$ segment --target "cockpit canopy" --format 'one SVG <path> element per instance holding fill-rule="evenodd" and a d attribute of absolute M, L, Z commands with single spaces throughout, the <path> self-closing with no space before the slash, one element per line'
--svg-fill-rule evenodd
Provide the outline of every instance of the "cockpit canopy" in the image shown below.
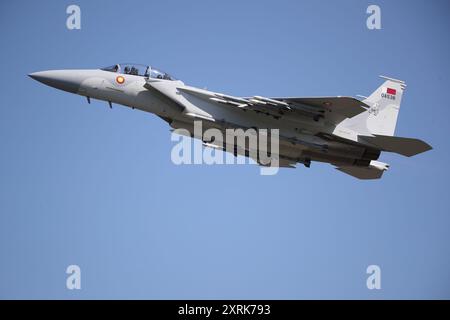
<path fill-rule="evenodd" d="M 101 69 L 101 70 L 118 73 L 127 74 L 149 78 L 161 79 L 168 80 L 177 80 L 171 76 L 167 73 L 153 67 L 145 65 L 137 64 L 123 63 L 125 64 L 118 64 Z"/>

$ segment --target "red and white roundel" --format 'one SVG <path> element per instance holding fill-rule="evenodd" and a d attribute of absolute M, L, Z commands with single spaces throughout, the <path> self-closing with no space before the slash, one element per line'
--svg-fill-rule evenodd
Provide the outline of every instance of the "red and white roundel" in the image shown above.
<path fill-rule="evenodd" d="M 125 82 L 125 78 L 122 76 L 117 76 L 116 78 L 116 82 L 120 84 L 123 84 Z"/>

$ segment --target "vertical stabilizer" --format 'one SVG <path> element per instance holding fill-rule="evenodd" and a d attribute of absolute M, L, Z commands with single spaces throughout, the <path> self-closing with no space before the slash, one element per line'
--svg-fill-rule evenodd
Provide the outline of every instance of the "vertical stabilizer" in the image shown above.
<path fill-rule="evenodd" d="M 362 101 L 371 107 L 368 110 L 350 119 L 346 122 L 345 126 L 365 134 L 369 134 L 390 136 L 394 136 L 399 111 L 403 93 L 406 87 L 405 81 L 403 81 L 382 76 L 380 77 L 386 80 L 382 85 L 375 90 L 370 96 Z"/>

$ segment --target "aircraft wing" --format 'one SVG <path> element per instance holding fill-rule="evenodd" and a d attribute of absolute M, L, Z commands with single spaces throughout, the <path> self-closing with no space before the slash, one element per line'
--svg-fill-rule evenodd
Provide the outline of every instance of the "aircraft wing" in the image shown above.
<path fill-rule="evenodd" d="M 297 162 L 280 156 L 279 158 L 277 167 L 290 168 L 296 168 Z M 203 142 L 203 146 L 216 149 L 226 152 L 226 146 L 222 144 L 218 144 L 213 142 L 207 143 Z M 244 150 L 236 150 L 237 154 L 244 156 L 247 156 L 251 158 L 257 163 L 261 166 L 269 166 L 259 162 L 257 158 L 253 157 Z"/>
<path fill-rule="evenodd" d="M 347 118 L 350 118 L 365 111 L 370 107 L 361 101 L 351 97 L 315 97 L 293 98 L 268 98 L 260 96 L 246 97 L 237 97 L 189 87 L 180 87 L 179 90 L 216 103 L 228 105 L 232 107 L 248 110 L 273 116 L 278 119 L 287 114 L 300 114 L 310 116 L 316 120 L 323 118 L 328 121 L 334 123 L 338 123 Z"/>
<path fill-rule="evenodd" d="M 350 118 L 367 110 L 370 106 L 359 100 L 352 97 L 339 96 L 335 97 L 313 97 L 291 98 L 274 98 L 287 103 L 294 109 L 306 112 L 313 112 L 321 114 L 333 113 L 341 117 Z"/>

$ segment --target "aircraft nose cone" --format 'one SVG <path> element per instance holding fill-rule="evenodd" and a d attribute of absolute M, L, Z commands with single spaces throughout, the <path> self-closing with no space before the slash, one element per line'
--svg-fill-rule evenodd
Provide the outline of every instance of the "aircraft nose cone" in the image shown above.
<path fill-rule="evenodd" d="M 52 87 L 69 92 L 73 93 L 77 93 L 83 78 L 80 73 L 75 70 L 52 70 L 50 71 L 42 71 L 29 74 L 29 78 L 30 77 L 35 80 Z"/>

